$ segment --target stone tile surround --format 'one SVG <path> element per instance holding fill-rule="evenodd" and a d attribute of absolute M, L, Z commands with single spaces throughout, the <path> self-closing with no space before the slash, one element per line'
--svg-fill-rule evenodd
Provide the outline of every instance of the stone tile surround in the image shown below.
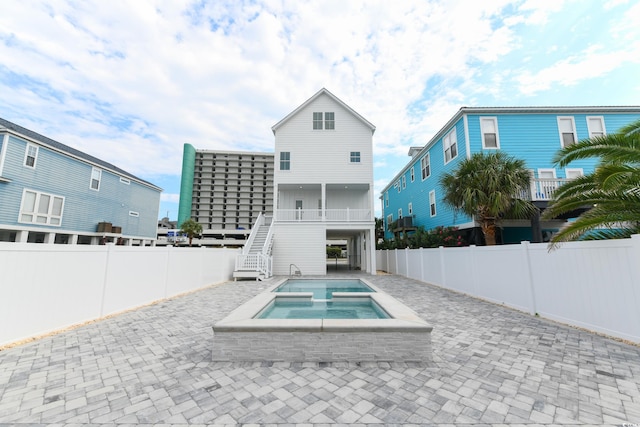
<path fill-rule="evenodd" d="M 276 298 L 311 298 L 312 293 L 272 293 L 286 280 L 279 280 L 267 289 L 236 309 L 224 319 L 213 325 L 213 342 L 212 357 L 213 361 L 321 362 L 431 362 L 431 326 L 417 316 L 414 311 L 365 280 L 361 280 L 376 292 L 370 293 L 333 293 L 333 300 L 341 300 L 371 298 L 393 318 L 387 319 L 259 319 L 253 318 Z"/>

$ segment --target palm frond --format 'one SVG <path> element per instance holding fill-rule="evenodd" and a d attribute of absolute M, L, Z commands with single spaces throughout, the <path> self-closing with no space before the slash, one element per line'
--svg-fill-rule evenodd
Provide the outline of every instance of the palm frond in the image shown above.
<path fill-rule="evenodd" d="M 600 136 L 582 140 L 574 144 L 568 146 L 559 151 L 554 157 L 553 161 L 561 167 L 565 167 L 574 160 L 578 160 L 592 158 L 600 158 L 603 164 L 610 163 L 633 163 L 640 164 L 640 133 L 634 133 L 630 135 L 616 133 L 604 136 Z"/>
<path fill-rule="evenodd" d="M 622 127 L 618 132 L 618 133 L 629 136 L 635 134 L 640 133 L 640 120 L 636 121 Z"/>
<path fill-rule="evenodd" d="M 617 238 L 626 237 L 640 231 L 640 119 L 622 128 L 617 133 L 582 140 L 559 151 L 553 161 L 562 168 L 575 160 L 598 158 L 600 163 L 592 173 L 566 183 L 557 189 L 549 206 L 542 215 L 542 219 L 551 219 L 586 206 L 590 208 L 552 237 L 551 246 L 555 247 L 559 242 L 571 240 Z"/>

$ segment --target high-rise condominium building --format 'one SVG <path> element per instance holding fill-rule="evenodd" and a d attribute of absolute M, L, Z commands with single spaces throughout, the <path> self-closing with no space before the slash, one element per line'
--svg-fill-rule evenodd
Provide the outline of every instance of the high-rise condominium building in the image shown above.
<path fill-rule="evenodd" d="M 203 229 L 224 229 L 231 230 L 251 228 L 260 212 L 267 215 L 272 215 L 273 207 L 274 154 L 261 152 L 236 152 L 196 149 L 190 144 L 185 144 L 184 148 L 178 221 L 178 227 L 190 217 L 202 225 Z"/>

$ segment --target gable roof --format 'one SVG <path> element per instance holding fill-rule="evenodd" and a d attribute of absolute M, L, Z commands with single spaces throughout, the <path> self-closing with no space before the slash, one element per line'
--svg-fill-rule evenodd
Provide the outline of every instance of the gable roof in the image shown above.
<path fill-rule="evenodd" d="M 271 128 L 275 136 L 276 131 L 290 119 L 320 96 L 324 94 L 328 96 L 333 100 L 352 114 L 356 118 L 372 130 L 372 135 L 375 131 L 376 127 L 359 114 L 345 103 L 338 98 L 330 92 L 325 88 L 323 88 L 320 90 L 310 98 L 298 107 L 277 123 Z"/>
<path fill-rule="evenodd" d="M 151 183 L 135 176 L 123 170 L 112 164 L 85 153 L 81 151 L 61 143 L 30 130 L 4 119 L 0 118 L 0 131 L 6 130 L 19 136 L 38 143 L 51 149 L 68 155 L 113 172 L 124 177 L 130 178 L 143 184 L 161 191 L 162 189 Z"/>

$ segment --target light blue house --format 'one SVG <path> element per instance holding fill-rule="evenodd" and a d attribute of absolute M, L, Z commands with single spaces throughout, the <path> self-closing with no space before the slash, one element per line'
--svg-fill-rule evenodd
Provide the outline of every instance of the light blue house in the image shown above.
<path fill-rule="evenodd" d="M 579 140 L 616 131 L 624 125 L 640 118 L 640 107 L 523 107 L 487 108 L 462 107 L 424 147 L 412 147 L 409 151 L 411 160 L 382 191 L 381 200 L 386 240 L 414 231 L 419 225 L 429 230 L 439 226 L 454 226 L 459 228 L 468 242 L 482 244 L 482 235 L 473 218 L 455 212 L 442 201 L 444 195 L 438 181 L 442 173 L 454 171 L 461 159 L 468 158 L 474 153 L 500 150 L 525 161 L 532 178 L 530 191 L 527 196 L 542 210 L 546 207 L 555 189 L 564 182 L 592 171 L 597 163 L 592 160 L 575 161 L 567 168 L 555 168 L 551 160 L 558 150 Z M 506 220 L 502 222 L 502 235 L 497 238 L 506 244 L 526 240 L 537 242 L 546 240 L 563 225 L 567 218 L 540 223 L 536 217 L 534 220 Z"/>
<path fill-rule="evenodd" d="M 120 169 L 113 165 L 0 118 L 0 241 L 71 244 L 96 244 L 109 242 L 142 245 L 155 243 L 161 189 Z"/>

